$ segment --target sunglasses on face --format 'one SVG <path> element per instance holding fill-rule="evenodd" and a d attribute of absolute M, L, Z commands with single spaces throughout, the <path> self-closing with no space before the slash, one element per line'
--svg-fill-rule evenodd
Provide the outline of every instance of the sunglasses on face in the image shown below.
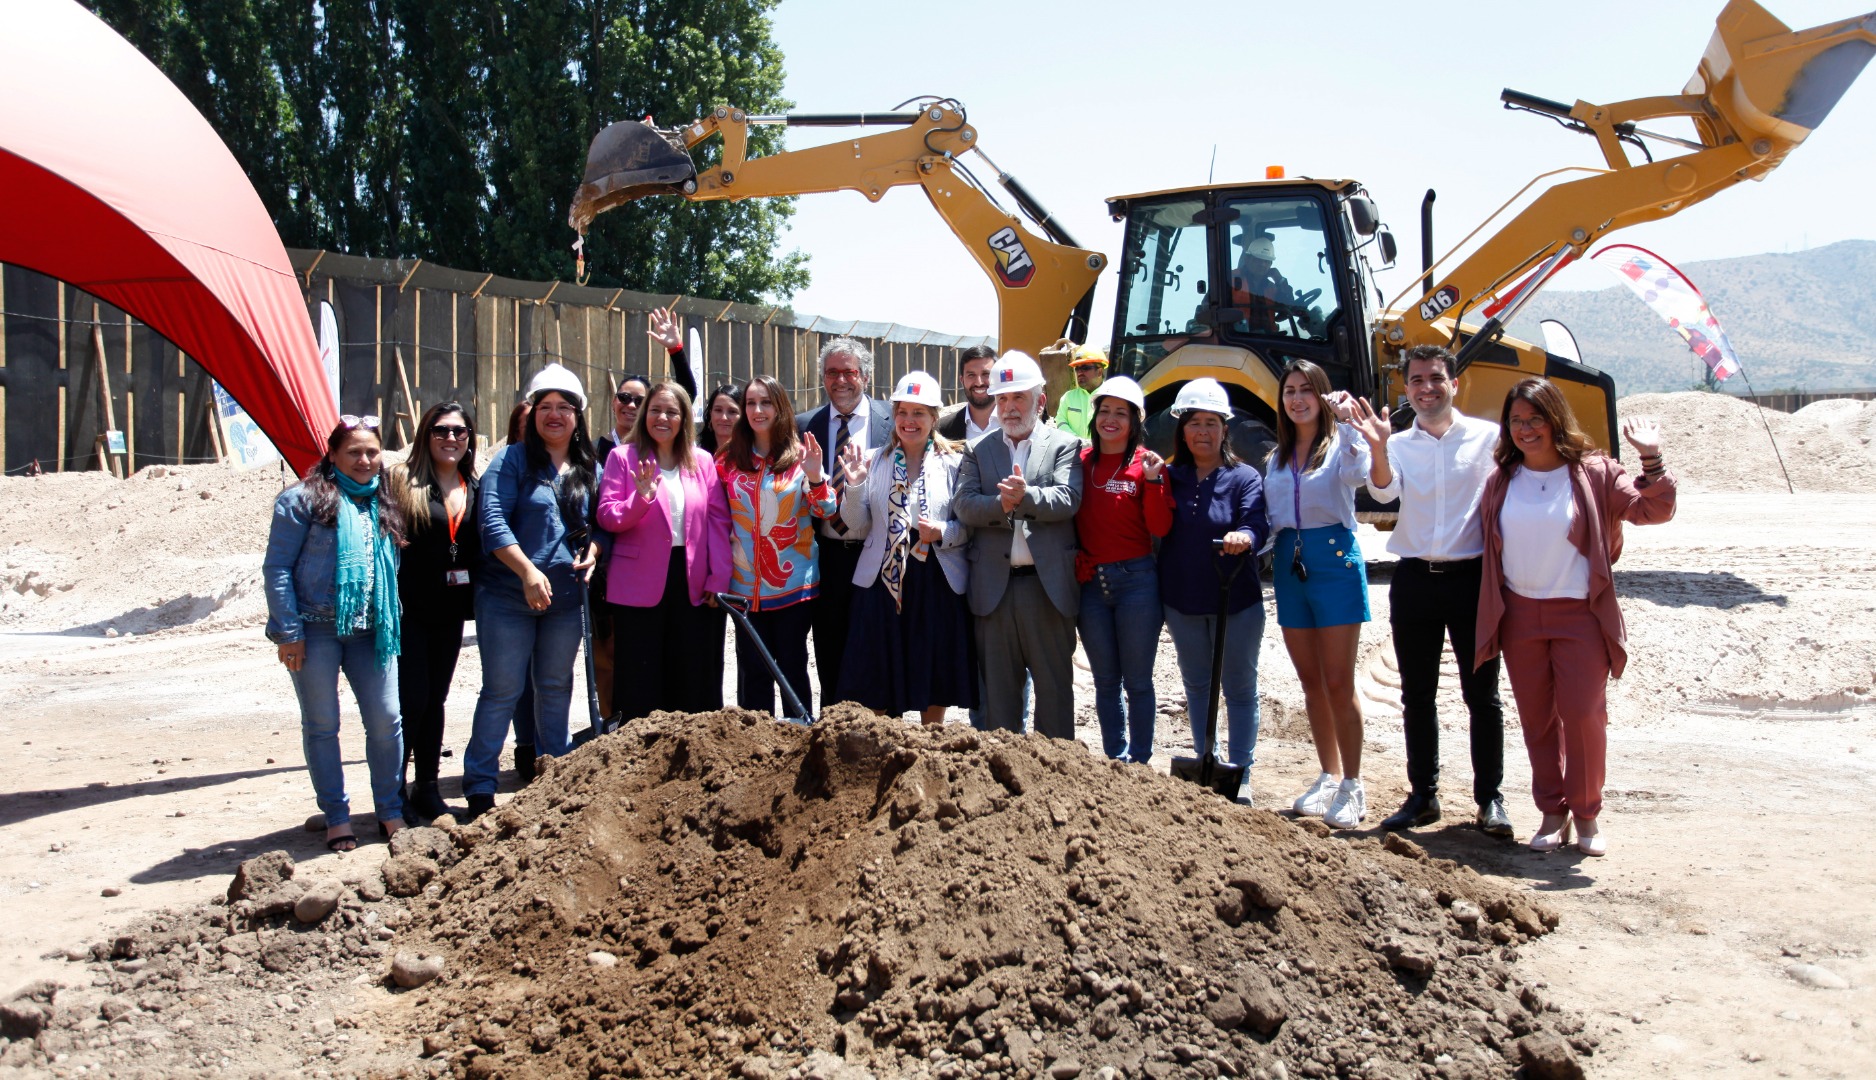
<path fill-rule="evenodd" d="M 342 427 L 348 430 L 361 428 L 375 431 L 379 429 L 381 419 L 375 415 L 363 415 L 343 414 L 340 418 L 340 423 Z"/>
<path fill-rule="evenodd" d="M 624 391 L 620 391 L 615 396 L 615 400 L 621 404 L 636 406 L 641 405 L 645 399 L 644 395 Z"/>
<path fill-rule="evenodd" d="M 467 438 L 469 430 L 466 426 L 454 425 L 435 425 L 431 431 L 431 437 L 436 439 L 451 440 L 462 440 Z"/>

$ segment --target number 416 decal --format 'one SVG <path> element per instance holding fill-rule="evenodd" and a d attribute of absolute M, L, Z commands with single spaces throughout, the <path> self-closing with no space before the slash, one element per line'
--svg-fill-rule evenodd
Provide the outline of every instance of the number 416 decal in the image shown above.
<path fill-rule="evenodd" d="M 1458 301 L 1458 291 L 1455 286 L 1449 285 L 1442 288 L 1420 304 L 1418 313 L 1423 322 L 1431 322 L 1451 308 Z"/>

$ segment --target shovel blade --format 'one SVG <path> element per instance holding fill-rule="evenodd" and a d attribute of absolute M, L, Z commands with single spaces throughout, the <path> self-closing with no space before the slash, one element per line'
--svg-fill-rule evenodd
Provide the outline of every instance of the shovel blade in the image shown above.
<path fill-rule="evenodd" d="M 1226 799 L 1235 800 L 1239 794 L 1245 775 L 1245 766 L 1226 763 L 1211 757 L 1174 757 L 1171 762 L 1170 771 L 1172 776 L 1211 789 Z"/>
<path fill-rule="evenodd" d="M 589 147 L 583 181 L 574 198 L 568 222 L 583 234 L 597 214 L 642 197 L 661 194 L 685 195 L 695 191 L 696 168 L 688 152 L 670 136 L 639 121 L 619 121 L 608 126 L 595 137 Z"/>

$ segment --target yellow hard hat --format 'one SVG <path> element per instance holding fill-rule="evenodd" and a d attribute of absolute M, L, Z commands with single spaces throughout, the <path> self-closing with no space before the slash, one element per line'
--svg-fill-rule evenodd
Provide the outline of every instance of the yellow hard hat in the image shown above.
<path fill-rule="evenodd" d="M 1109 363 L 1106 350 L 1097 346 L 1083 345 L 1076 349 L 1070 362 L 1071 366 L 1080 366 L 1086 364 L 1095 364 L 1103 368 L 1107 367 Z"/>

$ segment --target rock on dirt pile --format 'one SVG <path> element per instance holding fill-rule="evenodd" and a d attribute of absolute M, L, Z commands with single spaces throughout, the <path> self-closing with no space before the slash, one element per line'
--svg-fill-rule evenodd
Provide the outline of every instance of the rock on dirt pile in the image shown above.
<path fill-rule="evenodd" d="M 1589 1047 L 1580 1025 L 1512 975 L 1515 946 L 1556 923 L 1547 908 L 1403 841 L 1341 840 L 1138 767 L 1096 760 L 1075 744 L 956 728 L 921 730 L 837 707 L 811 730 L 732 710 L 702 716 L 655 715 L 572 754 L 502 808 L 450 833 L 462 855 L 420 897 L 398 949 L 447 957 L 443 976 L 410 994 L 409 1032 L 458 1075 L 1025 1076 L 1508 1076 L 1521 1066 L 1570 1076 Z"/>

